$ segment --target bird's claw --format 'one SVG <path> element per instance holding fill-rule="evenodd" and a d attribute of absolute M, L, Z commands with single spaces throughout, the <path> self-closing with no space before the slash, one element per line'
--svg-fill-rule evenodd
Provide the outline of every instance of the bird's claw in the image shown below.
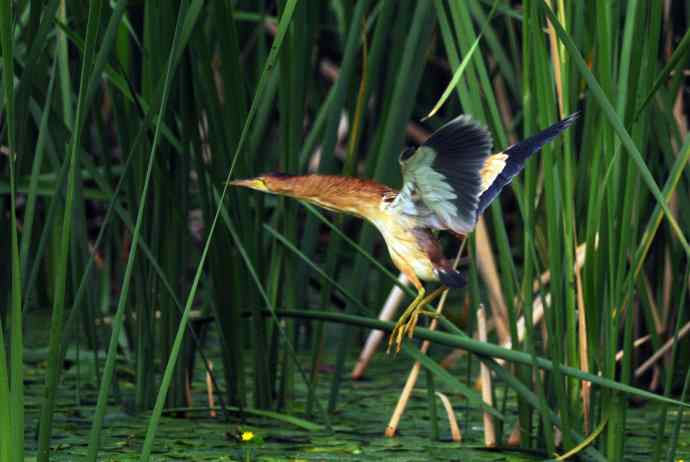
<path fill-rule="evenodd" d="M 415 328 L 416 328 L 420 315 L 436 318 L 438 317 L 438 313 L 425 309 L 418 308 L 408 314 L 404 314 L 398 321 L 391 332 L 388 340 L 387 353 L 388 355 L 394 342 L 396 346 L 396 354 L 400 352 L 403 339 L 406 333 L 409 339 L 413 338 Z"/>
<path fill-rule="evenodd" d="M 421 311 L 421 310 L 418 309 L 413 312 L 405 326 L 405 330 L 407 333 L 409 339 L 412 339 L 414 334 L 414 330 L 418 322 L 419 315 Z"/>
<path fill-rule="evenodd" d="M 402 338 L 402 334 L 404 327 L 400 321 L 398 321 L 389 335 L 387 349 L 387 354 L 390 354 L 391 348 L 393 345 L 395 338 L 396 348 L 395 354 L 399 353 L 401 346 Z"/>
<path fill-rule="evenodd" d="M 396 354 L 400 352 L 401 347 L 404 335 L 408 331 L 409 321 L 407 323 L 406 321 L 408 317 L 410 318 L 413 316 L 402 316 L 398 321 L 391 332 L 388 341 L 387 354 L 389 354 L 392 346 L 395 342 L 395 352 Z"/>
<path fill-rule="evenodd" d="M 387 353 L 389 353 L 394 341 L 396 345 L 396 353 L 399 353 L 405 333 L 407 333 L 411 340 L 420 315 L 435 317 L 440 316 L 436 312 L 426 309 L 427 304 L 439 296 L 446 288 L 440 287 L 430 294 L 425 296 L 424 290 L 421 290 L 417 297 L 403 313 L 394 327 L 389 337 L 388 342 Z"/>

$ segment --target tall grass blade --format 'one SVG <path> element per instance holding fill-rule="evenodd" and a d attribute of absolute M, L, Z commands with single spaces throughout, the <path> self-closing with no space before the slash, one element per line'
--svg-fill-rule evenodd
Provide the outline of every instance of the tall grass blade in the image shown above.
<path fill-rule="evenodd" d="M 542 6 L 555 28 L 561 42 L 565 45 L 578 69 L 587 82 L 597 102 L 603 111 L 611 126 L 615 130 L 624 146 L 637 165 L 641 176 L 651 192 L 662 208 L 665 216 L 674 233 L 680 242 L 687 256 L 690 256 L 690 247 L 683 232 L 665 201 L 651 173 L 634 142 L 625 128 L 610 102 L 584 61 L 571 37 L 565 31 L 552 11 L 544 4 L 544 0 L 540 0 Z"/>
<path fill-rule="evenodd" d="M 478 355 L 502 359 L 519 364 L 530 365 L 534 364 L 540 369 L 551 372 L 554 368 L 553 362 L 538 356 L 535 361 L 529 354 L 504 348 L 488 343 L 480 342 L 467 337 L 462 337 L 442 332 L 431 331 L 418 326 L 415 330 L 415 336 L 422 340 L 428 340 L 439 344 L 462 349 Z M 588 381 L 601 387 L 660 403 L 664 403 L 685 408 L 690 408 L 690 404 L 649 392 L 645 390 L 621 383 L 571 367 L 561 366 L 561 372 L 566 376 Z M 314 310 L 305 311 L 301 310 L 279 310 L 276 315 L 298 317 L 308 319 L 317 319 L 360 326 L 389 332 L 393 330 L 394 322 L 376 320 L 361 316 Z"/>
<path fill-rule="evenodd" d="M 50 440 L 52 432 L 53 416 L 58 380 L 63 364 L 58 361 L 62 342 L 67 280 L 75 197 L 78 178 L 77 170 L 80 163 L 81 137 L 87 110 L 86 99 L 86 91 L 93 76 L 93 62 L 96 51 L 101 15 L 102 1 L 98 0 L 90 4 L 86 36 L 86 48 L 81 72 L 75 119 L 70 119 L 72 131 L 69 147 L 68 160 L 69 166 L 59 254 L 57 266 L 51 325 L 48 370 L 43 405 L 42 403 L 39 431 L 39 441 L 38 460 L 44 462 L 49 461 Z M 63 92 L 72 92 L 63 82 Z M 71 107 L 71 98 L 64 97 L 65 102 Z"/>
<path fill-rule="evenodd" d="M 10 220 L 11 286 L 9 322 L 10 342 L 9 369 L 6 365 L 6 356 L 4 344 L 0 349 L 0 398 L 4 397 L 9 404 L 0 417 L 1 421 L 10 425 L 0 430 L 0 453 L 17 460 L 24 460 L 24 382 L 22 309 L 21 290 L 21 265 L 17 230 L 16 169 L 17 146 L 15 121 L 14 90 L 14 44 L 13 37 L 15 20 L 12 3 L 8 0 L 0 1 L 0 45 L 3 56 L 2 70 L 5 118 L 9 152 L 10 190 Z M 4 342 L 4 335 L 0 333 L 0 342 Z M 0 321 L 0 331 L 4 327 Z"/>
<path fill-rule="evenodd" d="M 481 33 L 475 40 L 471 47 L 469 52 L 465 54 L 459 67 L 456 69 L 450 82 L 439 99 L 429 113 L 420 120 L 424 121 L 435 115 L 443 105 L 456 87 L 462 77 L 467 66 L 478 47 L 481 37 Z"/>
<path fill-rule="evenodd" d="M 405 46 L 396 50 L 398 54 L 393 56 L 394 61 L 391 65 L 395 82 L 390 92 L 386 94 L 386 110 L 383 118 L 380 122 L 373 151 L 367 167 L 375 179 L 387 183 L 392 183 L 394 171 L 389 165 L 395 165 L 395 157 L 402 147 L 404 131 L 412 111 L 412 98 L 419 87 L 424 63 L 417 57 L 426 55 L 435 19 L 432 3 L 426 2 L 417 2 L 411 14 L 398 4 L 399 21 L 396 26 L 406 29 L 399 31 L 404 34 L 399 40 L 404 40 Z M 336 410 L 346 357 L 350 347 L 351 333 L 348 328 L 341 333 L 336 354 L 336 369 L 331 386 L 328 409 L 331 413 Z M 364 258 L 357 257 L 354 264 L 351 291 L 356 296 L 364 294 L 366 283 L 365 279 L 367 264 Z M 365 226 L 360 233 L 359 244 L 367 251 L 372 250 L 375 237 L 374 230 Z M 409 29 L 401 17 L 410 15 Z M 352 312 L 353 306 L 348 304 L 347 310 Z M 377 50 L 372 49 L 372 60 Z M 371 73 L 376 72 L 369 66 Z M 375 42 L 372 48 L 377 47 Z"/>
<path fill-rule="evenodd" d="M 676 457 L 676 453 L 678 445 L 678 440 L 680 435 L 682 422 L 683 422 L 683 408 L 679 406 L 676 419 L 671 437 L 671 442 L 667 457 L 667 462 L 677 461 Z M 690 368 L 688 368 L 685 375 L 684 382 L 680 398 L 681 401 L 686 402 L 690 391 Z"/>
<path fill-rule="evenodd" d="M 349 302 L 359 306 L 360 309 L 365 310 L 367 309 L 357 297 L 352 294 L 349 290 L 341 285 L 320 268 L 283 235 L 269 225 L 264 225 L 264 228 L 279 241 L 306 263 L 323 278 L 335 287 L 347 298 Z"/>
<path fill-rule="evenodd" d="M 634 119 L 637 120 L 654 95 L 659 89 L 670 73 L 677 69 L 678 66 L 685 62 L 684 59 L 690 51 L 690 28 L 685 33 L 682 39 L 674 51 L 672 55 L 664 67 L 659 73 L 652 87 L 637 109 Z"/>
<path fill-rule="evenodd" d="M 181 40 L 190 37 L 182 35 L 184 20 L 193 21 L 194 12 L 198 13 L 199 7 L 199 2 L 193 2 L 186 11 L 181 6 L 178 12 L 178 20 L 167 66 L 167 71 L 164 77 L 160 107 L 157 113 L 157 119 L 156 128 L 149 156 L 147 168 L 139 203 L 139 208 L 124 276 L 118 306 L 113 320 L 111 336 L 99 391 L 97 404 L 89 439 L 87 460 L 95 462 L 100 444 L 101 432 L 111 384 L 118 341 L 123 322 L 124 309 L 128 299 L 128 293 L 132 278 L 134 263 L 138 248 L 147 195 L 160 134 L 160 121 L 164 116 L 172 73 L 177 63 L 175 59 L 180 57 L 180 50 L 186 43 Z"/>
<path fill-rule="evenodd" d="M 425 354 L 421 353 L 418 348 L 410 345 L 409 343 L 405 343 L 402 348 L 403 352 L 419 363 L 433 375 L 450 387 L 453 391 L 462 395 L 474 406 L 478 407 L 484 411 L 499 419 L 504 420 L 504 415 L 494 407 L 484 402 L 480 393 L 469 386 L 464 384 L 443 368 L 436 362 L 431 359 Z"/>
<path fill-rule="evenodd" d="M 308 376 L 302 367 L 297 357 L 295 348 L 292 344 L 292 340 L 287 337 L 285 331 L 282 327 L 273 304 L 260 281 L 253 264 L 249 258 L 244 248 L 240 243 L 238 235 L 225 211 L 223 209 L 222 214 L 227 227 L 238 246 L 240 254 L 250 273 L 252 280 L 259 291 L 263 300 L 267 307 L 277 332 L 277 336 L 281 337 L 297 370 L 309 389 L 310 395 L 316 392 L 312 389 L 313 384 L 309 382 Z M 330 420 L 328 415 L 319 400 L 315 400 L 319 412 L 327 427 L 330 429 Z M 262 313 L 254 313 L 258 316 Z"/>
<path fill-rule="evenodd" d="M 494 1 L 492 9 L 482 31 L 476 38 L 472 44 L 468 52 L 464 56 L 462 61 L 456 70 L 454 71 L 452 79 L 430 112 L 420 120 L 424 121 L 434 116 L 445 103 L 457 86 L 464 73 L 465 69 L 469 63 L 478 47 L 485 30 L 488 29 L 488 25 L 493 17 L 498 1 Z"/>
<path fill-rule="evenodd" d="M 4 460 L 11 460 L 12 456 L 12 450 L 15 440 L 14 433 L 10 430 L 13 428 L 11 410 L 9 406 L 3 406 L 0 409 L 0 422 L 2 425 L 2 429 L 0 429 L 0 457 Z M 10 402 L 11 398 L 10 393 L 10 375 L 7 360 L 7 356 L 5 347 L 4 328 L 1 318 L 0 320 L 0 397 L 5 403 Z"/>
<path fill-rule="evenodd" d="M 222 191 L 218 200 L 218 207 L 208 233 L 207 238 L 196 272 L 193 284 L 190 290 L 186 304 L 169 357 L 151 418 L 150 418 L 140 460 L 144 462 L 149 460 L 155 436 L 162 412 L 166 396 L 185 330 L 192 304 L 194 300 L 198 284 L 203 270 L 204 264 L 216 225 L 223 209 L 224 200 L 237 159 L 244 146 L 247 134 L 257 110 L 258 104 L 268 81 L 268 76 L 275 64 L 279 52 L 291 21 L 298 0 L 289 0 L 283 11 L 276 36 L 259 81 L 254 98 L 246 120 Z M 191 8 L 197 13 L 198 9 Z M 182 17 L 182 10 L 179 15 Z M 169 68 L 169 72 L 173 69 Z"/>
<path fill-rule="evenodd" d="M 415 291 L 400 284 L 386 245 L 372 224 L 344 214 L 333 218 L 307 203 L 227 186 L 228 180 L 270 172 L 333 174 L 371 179 L 400 189 L 397 155 L 405 145 L 417 145 L 447 120 L 468 113 L 491 132 L 496 153 L 579 109 L 579 122 L 534 156 L 469 235 L 468 288 L 452 291 L 440 333 L 417 328 L 416 335 L 457 350 L 440 364 L 433 355 L 421 358 L 413 342 L 404 342 L 402 359 L 423 361 L 429 389 L 405 417 L 432 421 L 418 430 L 438 441 L 436 387 L 469 398 L 462 420 L 468 429 L 481 421 L 484 402 L 469 385 L 476 378 L 477 360 L 495 376 L 497 439 L 538 454 L 602 461 L 634 457 L 625 437 L 644 409 L 629 405 L 631 397 L 659 408 L 652 461 L 681 457 L 683 433 L 674 412 L 688 406 L 683 383 L 686 367 L 687 275 L 677 271 L 689 257 L 690 137 L 687 133 L 687 74 L 682 67 L 690 53 L 690 33 L 679 2 L 589 2 L 586 9 L 566 0 L 466 1 L 365 0 L 358 2 L 188 0 L 170 5 L 163 0 L 92 2 L 82 9 L 65 0 L 20 2 L 0 0 L 0 255 L 8 256 L 0 272 L 0 460 L 77 457 L 76 446 L 55 448 L 70 406 L 91 417 L 87 460 L 102 458 L 114 435 L 107 426 L 114 403 L 149 415 L 140 458 L 152 461 L 168 434 L 163 416 L 222 411 L 229 424 L 257 418 L 310 431 L 331 431 L 330 424 L 356 426 L 354 413 L 328 413 L 350 407 L 351 389 L 345 368 L 369 328 L 389 329 L 374 316 L 395 283 L 398 303 Z M 473 341 L 478 305 L 491 305 L 488 341 Z M 209 406 L 198 406 L 198 353 L 211 378 Z M 447 255 L 459 246 L 453 235 L 437 234 Z M 47 343 L 46 367 L 27 358 Z M 465 355 L 457 378 L 445 367 Z M 664 391 L 644 388 L 650 374 Z M 37 437 L 23 441 L 33 420 Z M 90 405 L 92 383 L 98 390 L 96 406 Z M 120 376 L 123 360 L 133 377 Z M 39 407 L 30 405 L 38 390 Z"/>
<path fill-rule="evenodd" d="M 412 348 L 405 344 L 402 351 L 416 360 L 421 362 L 423 366 L 433 374 L 462 394 L 472 403 L 478 406 L 500 419 L 503 419 L 502 414 L 492 407 L 485 404 L 482 399 L 480 394 L 463 384 L 453 377 L 427 356 L 420 353 L 418 349 Z M 282 235 L 270 226 L 266 225 L 265 227 L 274 237 L 296 254 L 318 273 L 341 291 L 346 298 L 351 302 L 359 305 L 364 312 L 369 310 L 365 307 L 344 288 L 331 278 L 316 265 L 305 255 L 300 251 Z"/>

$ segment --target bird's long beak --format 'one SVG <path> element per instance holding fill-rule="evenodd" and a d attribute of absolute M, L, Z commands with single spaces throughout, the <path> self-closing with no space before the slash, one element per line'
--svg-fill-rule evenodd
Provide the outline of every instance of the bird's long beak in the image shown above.
<path fill-rule="evenodd" d="M 257 178 L 253 178 L 249 179 L 241 179 L 228 182 L 232 186 L 239 186 L 261 191 L 267 191 L 266 183 L 262 180 Z"/>

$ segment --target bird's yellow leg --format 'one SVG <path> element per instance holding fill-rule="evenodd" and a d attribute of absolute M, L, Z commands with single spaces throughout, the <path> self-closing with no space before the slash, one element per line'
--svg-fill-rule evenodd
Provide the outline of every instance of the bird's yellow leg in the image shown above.
<path fill-rule="evenodd" d="M 426 293 L 424 287 L 419 287 L 417 296 L 405 310 L 398 320 L 389 337 L 387 352 L 388 354 L 395 338 L 396 348 L 396 352 L 399 352 L 401 345 L 403 335 L 405 331 L 406 322 L 414 312 L 418 305 L 424 298 Z"/>
<path fill-rule="evenodd" d="M 424 308 L 430 303 L 443 293 L 448 288 L 444 287 L 439 287 L 419 302 L 416 308 L 409 318 L 404 330 L 408 334 L 409 338 L 412 338 L 416 325 L 417 325 L 419 316 L 422 315 L 433 317 L 438 317 L 440 313 L 437 313 Z"/>

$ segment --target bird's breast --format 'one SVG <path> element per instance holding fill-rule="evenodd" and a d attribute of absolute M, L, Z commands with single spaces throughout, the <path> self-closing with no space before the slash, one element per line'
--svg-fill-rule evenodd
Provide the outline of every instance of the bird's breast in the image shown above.
<path fill-rule="evenodd" d="M 413 220 L 409 218 L 382 211 L 382 213 L 369 219 L 383 236 L 392 259 L 398 269 L 403 270 L 403 266 L 410 267 L 420 279 L 428 281 L 438 280 L 434 270 L 434 265 L 431 257 L 440 247 L 437 240 L 428 230 L 418 228 Z M 435 247 L 430 250 L 429 246 Z"/>

